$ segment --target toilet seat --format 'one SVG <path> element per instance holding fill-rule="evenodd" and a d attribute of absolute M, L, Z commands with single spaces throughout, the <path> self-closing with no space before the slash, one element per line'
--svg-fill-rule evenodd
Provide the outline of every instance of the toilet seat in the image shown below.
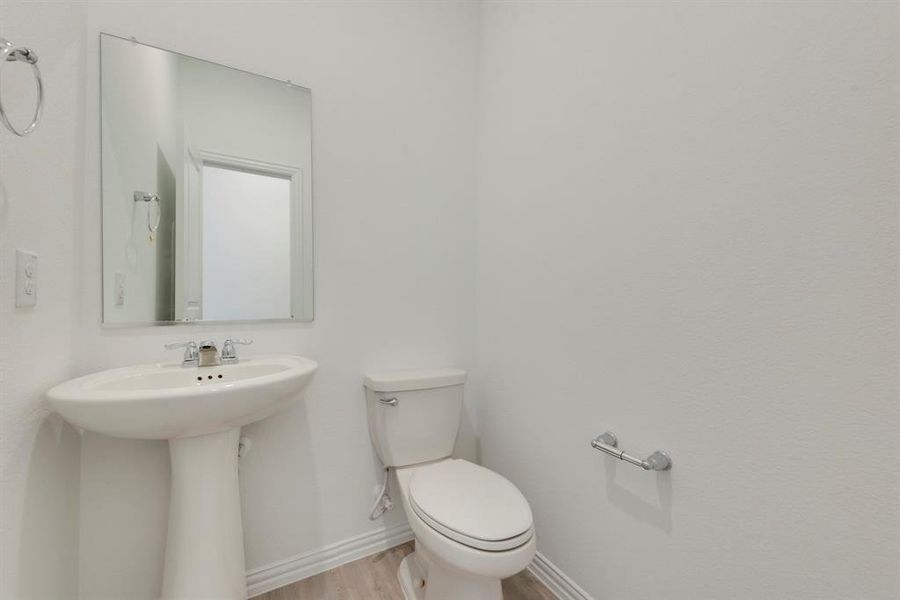
<path fill-rule="evenodd" d="M 499 474 L 464 460 L 447 460 L 417 468 L 409 481 L 409 504 L 417 516 L 432 529 L 446 537 L 475 549 L 498 552 L 514 549 L 526 544 L 534 535 L 532 514 L 525 498 L 513 484 Z"/>

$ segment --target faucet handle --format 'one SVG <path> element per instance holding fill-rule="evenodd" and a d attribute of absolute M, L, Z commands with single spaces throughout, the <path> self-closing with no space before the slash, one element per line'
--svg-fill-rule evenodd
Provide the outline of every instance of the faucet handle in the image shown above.
<path fill-rule="evenodd" d="M 221 353 L 221 358 L 223 362 L 237 362 L 238 358 L 235 345 L 249 345 L 253 343 L 253 340 L 241 338 L 230 338 L 225 340 Z"/>
<path fill-rule="evenodd" d="M 198 344 L 193 341 L 188 341 L 186 342 L 171 343 L 165 344 L 165 348 L 169 350 L 185 348 L 183 359 L 182 366 L 195 366 L 199 360 Z"/>

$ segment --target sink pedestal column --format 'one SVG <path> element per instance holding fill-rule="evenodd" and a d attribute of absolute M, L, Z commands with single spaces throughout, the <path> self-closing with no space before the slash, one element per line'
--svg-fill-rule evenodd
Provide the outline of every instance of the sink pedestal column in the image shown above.
<path fill-rule="evenodd" d="M 227 431 L 201 436 L 169 440 L 171 467 L 171 493 L 162 598 L 166 600 L 199 599 L 244 600 L 247 596 L 238 475 L 238 449 L 240 429 L 236 428 Z"/>

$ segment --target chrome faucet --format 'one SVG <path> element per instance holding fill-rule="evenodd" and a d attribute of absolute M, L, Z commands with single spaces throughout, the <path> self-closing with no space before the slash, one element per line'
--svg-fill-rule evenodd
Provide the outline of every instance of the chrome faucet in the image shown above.
<path fill-rule="evenodd" d="M 194 367 L 199 365 L 199 358 L 198 347 L 195 341 L 184 342 L 165 344 L 165 348 L 171 350 L 181 348 L 185 348 L 182 364 L 181 367 Z"/>
<path fill-rule="evenodd" d="M 224 343 L 220 354 L 214 342 L 209 340 L 203 341 L 198 344 L 192 341 L 166 344 L 166 349 L 186 348 L 181 367 L 202 367 L 217 366 L 223 364 L 233 364 L 239 362 L 235 346 L 252 344 L 253 340 L 238 338 L 227 338 Z"/>
<path fill-rule="evenodd" d="M 222 364 L 231 364 L 239 362 L 239 358 L 234 345 L 248 345 L 253 343 L 253 340 L 240 338 L 232 339 L 230 338 L 225 340 L 221 353 L 221 360 Z"/>
<path fill-rule="evenodd" d="M 216 346 L 213 341 L 206 340 L 201 342 L 198 349 L 199 360 L 197 366 L 201 367 L 216 366 L 223 364 Z"/>

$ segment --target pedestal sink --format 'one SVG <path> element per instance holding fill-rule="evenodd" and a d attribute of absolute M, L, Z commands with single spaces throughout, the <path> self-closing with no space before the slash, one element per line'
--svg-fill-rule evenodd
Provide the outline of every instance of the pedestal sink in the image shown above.
<path fill-rule="evenodd" d="M 266 355 L 241 359 L 240 363 L 209 367 L 183 367 L 178 364 L 149 364 L 113 369 L 74 379 L 54 387 L 47 393 L 51 406 L 73 425 L 107 435 L 126 438 L 169 440 L 172 476 L 167 544 L 162 595 L 163 599 L 246 599 L 246 587 L 237 463 L 240 427 L 274 414 L 297 400 L 317 369 L 315 361 L 291 355 Z"/>

